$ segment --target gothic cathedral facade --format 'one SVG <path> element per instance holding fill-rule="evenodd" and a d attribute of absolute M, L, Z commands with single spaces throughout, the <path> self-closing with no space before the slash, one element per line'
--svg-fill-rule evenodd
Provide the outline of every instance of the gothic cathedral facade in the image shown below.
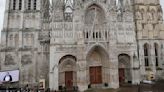
<path fill-rule="evenodd" d="M 50 90 L 58 90 L 62 86 L 67 88 L 78 87 L 80 91 L 86 90 L 89 87 L 96 87 L 119 88 L 120 83 L 127 83 L 138 84 L 144 80 L 158 80 L 163 78 L 164 74 L 164 32 L 163 15 L 159 0 L 49 0 L 6 0 L 6 7 L 4 20 L 4 24 L 1 36 L 0 70 L 3 71 L 18 69 L 20 72 L 20 77 L 18 83 L 21 86 L 28 85 L 32 87 L 38 85 L 40 80 L 44 80 L 45 84 L 45 88 L 50 88 Z"/>

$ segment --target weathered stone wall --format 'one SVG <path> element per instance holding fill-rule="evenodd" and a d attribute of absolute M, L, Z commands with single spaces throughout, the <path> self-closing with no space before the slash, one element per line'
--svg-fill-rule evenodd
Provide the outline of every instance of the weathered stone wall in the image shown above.
<path fill-rule="evenodd" d="M 39 35 L 42 28 L 42 13 L 44 13 L 43 9 L 42 11 L 43 6 L 41 5 L 47 0 L 36 0 L 36 9 L 34 9 L 34 2 L 35 1 L 31 0 L 30 10 L 29 7 L 28 3 L 29 4 L 28 0 L 22 0 L 21 9 L 19 9 L 20 5 L 20 4 L 19 0 L 16 0 L 15 10 L 14 8 L 13 10 L 13 0 L 6 0 L 6 8 L 5 12 L 4 25 L 1 36 L 1 56 L 1 63 L 0 68 L 1 66 L 1 71 L 5 71 L 19 69 L 20 71 L 20 79 L 18 83 L 20 86 L 24 87 L 28 84 L 31 87 L 38 86 L 39 84 L 39 80 L 43 79 L 48 80 L 49 63 L 48 64 L 49 58 L 49 46 L 46 46 L 46 44 L 40 44 Z M 48 87 L 48 83 L 46 80 L 46 87 Z"/>
<path fill-rule="evenodd" d="M 81 91 L 86 90 L 90 82 L 89 75 L 89 70 L 90 66 L 102 66 L 102 84 L 97 86 L 102 86 L 107 82 L 110 88 L 119 88 L 119 73 L 120 63 L 124 66 L 123 62 L 127 60 L 127 58 L 119 59 L 120 54 L 129 57 L 127 66 L 129 64 L 126 76 L 127 77 L 126 81 L 130 81 L 134 84 L 138 84 L 141 80 L 146 79 L 148 72 L 145 67 L 144 58 L 144 50 L 143 45 L 147 42 L 150 46 L 150 67 L 157 78 L 161 78 L 163 70 L 157 70 L 163 68 L 163 50 L 164 52 L 163 43 L 163 38 L 164 32 L 161 6 L 159 4 L 159 0 L 95 0 L 78 0 L 65 2 L 64 0 L 52 0 L 52 7 L 49 7 L 49 0 L 37 0 L 36 11 L 34 8 L 32 0 L 32 5 L 30 10 L 28 0 L 22 0 L 22 9 L 19 11 L 19 2 L 16 2 L 16 9 L 13 11 L 13 2 L 7 0 L 4 24 L 4 28 L 2 31 L 2 40 L 0 69 L 4 71 L 7 70 L 20 69 L 20 84 L 24 85 L 28 84 L 33 85 L 37 85 L 40 79 L 46 79 L 46 87 L 48 87 L 52 90 L 58 90 L 59 85 L 65 86 L 64 79 L 65 75 L 64 74 L 66 70 L 72 69 L 74 71 L 73 78 L 73 86 L 78 86 Z M 158 43 L 158 53 L 159 65 L 156 69 L 154 61 L 156 60 L 155 56 L 154 43 Z M 71 56 L 77 59 L 73 64 L 67 56 Z M 63 59 L 63 63 L 59 62 Z M 139 68 L 141 72 L 141 77 L 140 75 Z"/>

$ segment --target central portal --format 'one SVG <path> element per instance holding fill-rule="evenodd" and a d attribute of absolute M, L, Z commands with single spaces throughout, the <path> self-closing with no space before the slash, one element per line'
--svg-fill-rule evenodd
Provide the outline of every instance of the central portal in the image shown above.
<path fill-rule="evenodd" d="M 110 80 L 109 77 L 110 79 L 109 74 L 109 63 L 107 61 L 109 60 L 108 55 L 108 53 L 106 53 L 105 49 L 100 46 L 95 46 L 91 48 L 87 55 L 87 71 L 88 75 L 87 73 L 88 77 L 87 75 L 88 84 L 91 84 L 92 87 L 98 87 L 102 86 L 103 83 L 109 83 Z"/>
<path fill-rule="evenodd" d="M 93 84 L 101 84 L 102 82 L 102 70 L 101 66 L 96 66 L 98 67 L 90 67 L 89 72 L 90 70 L 90 83 Z"/>

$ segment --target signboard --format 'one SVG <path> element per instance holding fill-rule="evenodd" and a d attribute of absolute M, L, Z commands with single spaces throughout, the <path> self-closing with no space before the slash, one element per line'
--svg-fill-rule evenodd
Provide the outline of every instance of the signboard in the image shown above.
<path fill-rule="evenodd" d="M 6 71 L 0 72 L 0 84 L 7 82 L 18 82 L 19 80 L 19 70 L 13 70 L 9 71 Z"/>
<path fill-rule="evenodd" d="M 39 82 L 39 89 L 45 89 L 45 79 L 40 79 Z"/>

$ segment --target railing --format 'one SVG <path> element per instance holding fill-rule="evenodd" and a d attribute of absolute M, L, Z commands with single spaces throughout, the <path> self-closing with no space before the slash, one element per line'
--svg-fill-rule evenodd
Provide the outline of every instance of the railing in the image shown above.
<path fill-rule="evenodd" d="M 53 37 L 58 38 L 73 38 L 73 31 L 64 31 L 58 30 L 60 31 L 54 31 L 52 35 Z"/>
<path fill-rule="evenodd" d="M 109 34 L 109 30 L 108 32 L 107 28 L 98 28 L 94 30 L 91 28 L 85 28 L 84 30 L 84 34 L 83 32 L 84 36 L 85 42 L 108 42 Z"/>

